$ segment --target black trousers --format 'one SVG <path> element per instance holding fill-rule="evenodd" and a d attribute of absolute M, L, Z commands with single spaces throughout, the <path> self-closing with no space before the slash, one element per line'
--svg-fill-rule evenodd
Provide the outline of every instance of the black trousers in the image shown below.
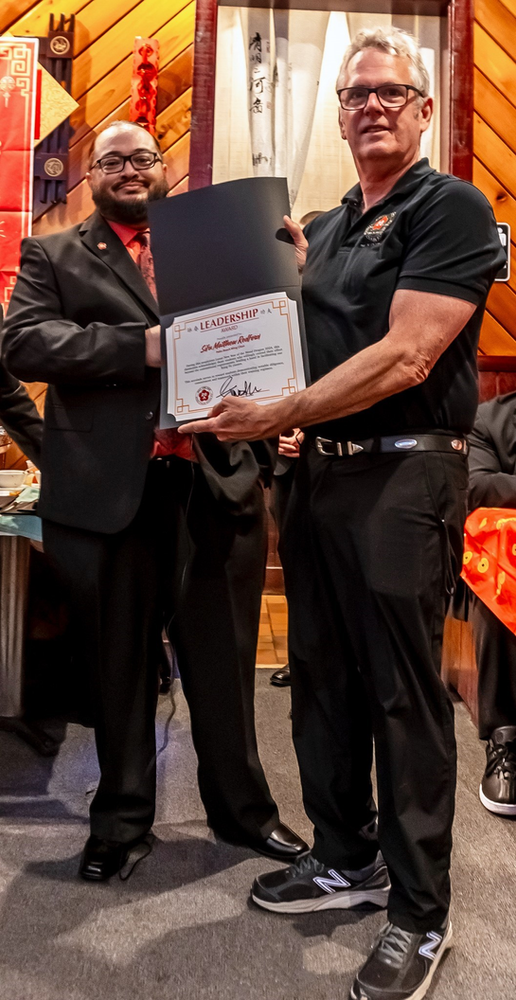
<path fill-rule="evenodd" d="M 485 740 L 489 739 L 494 730 L 501 726 L 516 726 L 516 636 L 490 610 L 472 591 L 468 591 L 468 618 L 472 623 L 478 674 L 479 738 Z"/>
<path fill-rule="evenodd" d="M 272 495 L 272 511 L 278 530 L 280 537 L 285 522 L 288 503 L 296 470 L 298 459 L 291 459 L 289 468 L 285 471 L 278 475 L 274 475 L 272 479 L 271 491 Z"/>
<path fill-rule="evenodd" d="M 289 603 L 289 660 L 292 672 L 293 734 L 300 767 L 305 808 L 314 825 L 314 856 L 328 866 L 358 869 L 371 861 L 379 845 L 370 839 L 375 817 L 371 779 L 374 736 L 379 806 L 379 841 L 392 881 L 388 918 L 406 930 L 421 932 L 439 927 L 447 914 L 450 898 L 449 869 L 454 801 L 456 761 L 452 706 L 439 674 L 447 591 L 460 570 L 467 489 L 467 465 L 462 457 L 429 452 L 410 455 L 363 455 L 342 459 L 319 456 L 312 447 L 304 447 L 294 484 L 281 548 Z"/>
<path fill-rule="evenodd" d="M 264 568 L 264 513 L 261 487 L 257 485 L 254 512 L 245 519 L 229 515 L 216 504 L 198 467 L 179 459 L 151 462 L 140 509 L 128 528 L 112 536 L 92 533 L 45 521 L 43 526 L 44 548 L 68 591 L 75 648 L 87 678 L 101 777 L 90 811 L 92 834 L 126 843 L 147 833 L 154 819 L 156 774 L 155 717 L 162 626 L 167 623 L 178 652 L 178 661 L 191 714 L 194 742 L 199 761 L 200 789 L 210 822 L 220 833 L 236 840 L 268 835 L 279 821 L 257 754 L 253 709 L 255 656 Z"/>

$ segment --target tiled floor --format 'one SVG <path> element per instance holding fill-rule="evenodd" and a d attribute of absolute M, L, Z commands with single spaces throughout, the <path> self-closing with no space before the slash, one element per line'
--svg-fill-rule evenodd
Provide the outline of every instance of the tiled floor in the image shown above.
<path fill-rule="evenodd" d="M 262 605 L 257 653 L 257 667 L 274 667 L 285 664 L 288 660 L 287 645 L 287 606 L 285 597 L 281 595 L 263 595 L 262 600 Z"/>

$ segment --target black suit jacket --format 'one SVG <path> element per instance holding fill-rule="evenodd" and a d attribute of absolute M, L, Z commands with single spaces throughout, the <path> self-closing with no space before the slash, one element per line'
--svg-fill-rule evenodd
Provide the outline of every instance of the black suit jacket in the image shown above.
<path fill-rule="evenodd" d="M 140 272 L 119 238 L 96 212 L 83 223 L 64 232 L 23 240 L 20 272 L 11 300 L 4 329 L 3 350 L 7 368 L 21 380 L 48 382 L 41 464 L 42 488 L 39 511 L 42 516 L 62 524 L 111 534 L 126 527 L 136 514 L 142 495 L 160 400 L 160 370 L 145 366 L 145 329 L 158 323 L 158 307 Z M 254 450 L 248 444 L 224 446 L 209 435 L 204 435 L 195 443 L 201 465 L 215 495 L 235 514 L 246 510 L 261 470 L 267 476 L 273 461 L 273 449 L 259 442 Z"/>
<path fill-rule="evenodd" d="M 470 467 L 470 480 L 469 505 L 470 509 L 485 506 L 516 508 L 516 391 L 480 404 L 473 431 L 469 437 L 470 445 L 469 463 Z"/>

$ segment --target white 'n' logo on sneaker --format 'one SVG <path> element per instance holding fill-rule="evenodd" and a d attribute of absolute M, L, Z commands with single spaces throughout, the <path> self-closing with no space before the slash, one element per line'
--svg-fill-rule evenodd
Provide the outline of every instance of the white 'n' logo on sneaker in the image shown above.
<path fill-rule="evenodd" d="M 442 936 L 434 932 L 427 932 L 427 940 L 419 949 L 419 954 L 433 961 L 436 957 L 436 952 L 443 939 Z"/>
<path fill-rule="evenodd" d="M 316 877 L 312 880 L 322 889 L 328 893 L 332 893 L 339 889 L 348 887 L 352 884 L 335 870 L 328 870 L 329 878 Z"/>

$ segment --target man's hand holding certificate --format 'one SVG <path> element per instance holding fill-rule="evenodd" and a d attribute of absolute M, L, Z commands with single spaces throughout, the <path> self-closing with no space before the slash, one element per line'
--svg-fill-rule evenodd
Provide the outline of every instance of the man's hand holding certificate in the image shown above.
<path fill-rule="evenodd" d="M 219 408 L 236 401 L 252 403 L 252 409 L 284 400 L 305 387 L 305 349 L 299 282 L 294 247 L 275 238 L 289 204 L 285 180 L 276 177 L 238 181 L 196 191 L 150 206 L 152 241 L 163 330 L 162 352 L 165 359 L 160 426 L 167 427 L 202 420 Z M 195 426 L 195 432 L 210 430 L 206 423 Z M 249 439 L 261 437 L 255 430 Z"/>

